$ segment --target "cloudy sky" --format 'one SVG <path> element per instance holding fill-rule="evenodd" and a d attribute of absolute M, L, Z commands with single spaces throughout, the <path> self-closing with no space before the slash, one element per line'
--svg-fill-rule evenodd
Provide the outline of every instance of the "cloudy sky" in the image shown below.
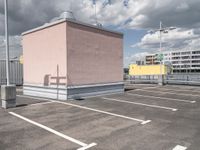
<path fill-rule="evenodd" d="M 200 0 L 110 0 L 110 4 L 108 0 L 96 0 L 97 10 L 97 17 L 99 22 L 102 23 L 105 28 L 116 30 L 124 33 L 124 65 L 126 66 L 131 62 L 133 62 L 137 59 L 139 59 L 148 53 L 158 51 L 159 43 L 159 34 L 156 33 L 151 34 L 147 31 L 159 28 L 159 22 L 162 21 L 165 26 L 174 26 L 177 28 L 169 33 L 163 35 L 163 50 L 192 49 L 198 49 L 200 46 Z M 59 16 L 63 12 L 70 9 L 74 14 L 77 20 L 93 24 L 95 19 L 94 12 L 93 0 L 8 0 L 9 4 L 9 21 L 10 41 L 11 57 L 17 56 L 22 52 L 20 43 L 21 39 L 20 34 L 25 31 L 36 27 L 48 22 L 52 19 Z M 0 59 L 5 57 L 4 42 L 4 5 L 3 0 L 0 0 Z"/>

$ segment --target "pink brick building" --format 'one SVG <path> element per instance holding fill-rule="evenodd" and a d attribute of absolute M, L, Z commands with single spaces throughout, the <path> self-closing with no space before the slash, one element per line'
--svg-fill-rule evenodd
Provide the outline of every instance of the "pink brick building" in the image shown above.
<path fill-rule="evenodd" d="M 123 84 L 123 34 L 115 32 L 69 19 L 63 19 L 58 21 L 33 29 L 22 34 L 23 38 L 22 42 L 23 44 L 24 68 L 24 94 L 34 96 L 45 97 L 64 100 L 75 97 L 80 97 L 119 92 L 123 92 L 124 89 Z"/>

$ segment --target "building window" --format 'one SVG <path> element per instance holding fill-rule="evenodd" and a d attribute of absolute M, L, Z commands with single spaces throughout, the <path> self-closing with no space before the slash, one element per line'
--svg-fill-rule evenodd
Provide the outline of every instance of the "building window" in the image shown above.
<path fill-rule="evenodd" d="M 200 51 L 193 51 L 192 54 L 200 54 Z"/>

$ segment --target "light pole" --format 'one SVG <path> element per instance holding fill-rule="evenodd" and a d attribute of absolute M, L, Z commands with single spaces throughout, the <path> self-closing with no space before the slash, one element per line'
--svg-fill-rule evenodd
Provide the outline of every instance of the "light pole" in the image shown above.
<path fill-rule="evenodd" d="M 97 17 L 97 12 L 96 8 L 97 10 L 96 5 L 96 0 L 93 0 L 93 4 L 95 11 L 95 20 L 96 26 L 98 24 Z"/>
<path fill-rule="evenodd" d="M 160 32 L 160 56 L 162 51 L 162 22 L 160 21 L 160 29 L 159 29 L 159 32 Z M 161 58 L 160 58 L 160 80 L 161 80 L 161 82 L 159 82 L 159 85 L 163 85 L 163 76 L 162 76 L 162 61 Z M 160 57 L 161 57 L 161 56 Z"/>
<path fill-rule="evenodd" d="M 4 0 L 5 22 L 5 41 L 6 57 L 6 74 L 7 80 L 6 85 L 2 85 L 1 88 L 1 93 L 2 107 L 7 109 L 8 108 L 16 107 L 16 86 L 14 85 L 10 85 L 10 66 L 9 61 L 10 63 L 9 58 L 9 42 L 8 25 L 8 10 L 7 12 L 8 6 L 8 1 L 6 0 Z"/>
<path fill-rule="evenodd" d="M 161 21 L 160 20 L 160 25 L 159 29 L 149 31 L 151 32 L 149 33 L 154 33 L 159 31 L 159 40 L 160 48 L 159 46 L 160 55 L 159 53 L 160 65 L 160 74 L 158 83 L 159 85 L 163 85 L 163 81 L 162 68 L 162 63 L 163 55 L 161 54 L 162 52 L 162 33 L 167 33 L 170 31 L 168 30 L 173 30 L 177 28 L 173 27 L 163 27 L 163 25 Z"/>
<path fill-rule="evenodd" d="M 9 56 L 9 41 L 8 26 L 8 13 L 7 8 L 8 10 L 8 4 L 7 0 L 4 0 L 4 4 L 5 18 L 5 43 L 6 47 L 5 45 L 6 49 L 6 73 L 7 81 L 7 85 L 10 85 L 10 71 Z"/>

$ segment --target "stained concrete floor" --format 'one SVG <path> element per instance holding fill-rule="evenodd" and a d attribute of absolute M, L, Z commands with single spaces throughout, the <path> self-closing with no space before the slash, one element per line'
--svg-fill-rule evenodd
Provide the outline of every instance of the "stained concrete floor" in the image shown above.
<path fill-rule="evenodd" d="M 73 150 L 77 149 L 102 150 L 173 150 L 178 145 L 186 148 L 189 150 L 199 150 L 200 144 L 200 87 L 175 85 L 167 85 L 162 87 L 155 85 L 146 85 L 138 84 L 130 86 L 124 94 L 116 94 L 97 97 L 86 98 L 82 100 L 58 101 L 50 101 L 50 99 L 34 98 L 22 95 L 21 89 L 18 90 L 17 103 L 18 107 L 5 110 L 0 107 L 0 149 L 3 150 L 52 150 Z M 63 136 L 54 133 L 58 132 L 68 137 L 63 138 Z M 86 147 L 93 143 L 97 143 L 90 147 Z M 81 143 L 87 145 L 82 147 Z M 28 121 L 21 118 L 20 117 L 28 119 Z M 70 138 L 76 139 L 72 141 Z M 19 116 L 12 115 L 13 113 Z M 52 129 L 50 132 L 48 129 Z"/>

